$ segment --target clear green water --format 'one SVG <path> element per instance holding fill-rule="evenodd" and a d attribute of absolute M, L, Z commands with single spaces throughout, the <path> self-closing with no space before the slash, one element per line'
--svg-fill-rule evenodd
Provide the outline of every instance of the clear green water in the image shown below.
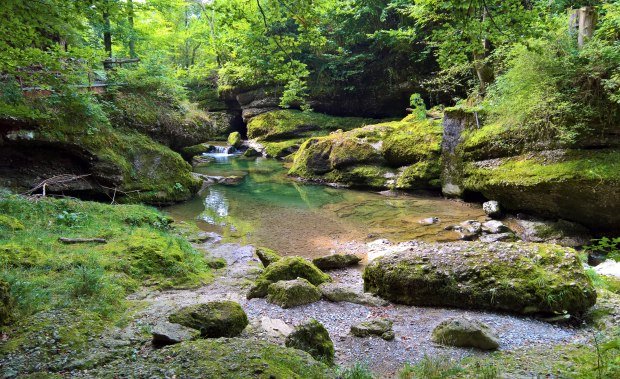
<path fill-rule="evenodd" d="M 215 176 L 244 176 L 239 185 L 215 185 L 208 188 L 193 200 L 165 208 L 176 220 L 195 220 L 202 229 L 217 232 L 225 236 L 226 240 L 273 248 L 285 255 L 320 256 L 332 250 L 343 250 L 349 241 L 359 244 L 382 238 L 397 242 L 414 239 L 430 241 L 446 241 L 458 239 L 455 234 L 444 230 L 445 226 L 471 219 L 482 219 L 484 215 L 480 207 L 440 198 L 408 195 L 387 196 L 377 193 L 344 189 L 301 183 L 286 176 L 287 169 L 279 161 L 261 158 L 250 159 L 226 156 L 195 170 L 200 173 Z M 441 223 L 429 226 L 421 224 L 420 220 L 435 216 L 441 219 Z"/>

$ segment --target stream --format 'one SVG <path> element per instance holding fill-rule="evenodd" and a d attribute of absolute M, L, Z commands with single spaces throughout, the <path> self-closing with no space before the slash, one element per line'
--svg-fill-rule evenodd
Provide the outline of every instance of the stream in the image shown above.
<path fill-rule="evenodd" d="M 201 229 L 223 235 L 225 241 L 271 248 L 283 255 L 298 255 L 311 258 L 328 254 L 334 250 L 353 249 L 356 244 L 382 239 L 399 242 L 417 239 L 429 242 L 458 241 L 458 233 L 443 230 L 447 226 L 471 219 L 484 220 L 484 213 L 480 206 L 430 196 L 421 196 L 399 193 L 377 193 L 330 187 L 300 182 L 286 176 L 287 168 L 279 161 L 261 158 L 251 159 L 223 153 L 210 154 L 213 161 L 194 169 L 198 173 L 211 176 L 235 176 L 243 178 L 238 184 L 231 185 L 217 184 L 209 187 L 192 200 L 164 209 L 176 220 L 196 222 Z M 430 226 L 420 222 L 431 217 L 437 217 L 441 221 Z"/>

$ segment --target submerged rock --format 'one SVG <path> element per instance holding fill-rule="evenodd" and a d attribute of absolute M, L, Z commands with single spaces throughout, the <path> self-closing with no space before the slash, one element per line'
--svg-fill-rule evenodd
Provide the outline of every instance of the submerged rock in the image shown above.
<path fill-rule="evenodd" d="M 195 339 L 200 336 L 200 331 L 176 323 L 164 322 L 159 323 L 153 327 L 152 332 L 151 330 L 153 344 L 159 346 L 170 345 Z"/>
<path fill-rule="evenodd" d="M 187 160 L 192 160 L 193 157 L 197 156 L 201 156 L 202 154 L 211 152 L 213 150 L 213 146 L 209 144 L 205 143 L 200 144 L 182 148 L 181 153 L 182 157 Z"/>
<path fill-rule="evenodd" d="M 429 244 L 419 243 L 408 250 L 387 255 L 375 260 L 367 266 L 363 275 L 365 290 L 394 302 L 411 305 L 442 306 L 506 311 L 523 314 L 540 313 L 559 313 L 582 314 L 596 302 L 596 292 L 575 251 L 569 248 L 563 248 L 552 245 L 519 243 L 502 243 L 458 242 L 446 244 Z"/>
<path fill-rule="evenodd" d="M 171 323 L 176 323 L 194 329 L 199 330 L 202 336 L 208 338 L 231 337 L 239 335 L 245 328 L 248 324 L 248 319 L 246 314 L 238 303 L 230 301 L 215 301 L 186 307 L 170 315 L 168 319 Z"/>
<path fill-rule="evenodd" d="M 268 286 L 268 290 L 267 301 L 274 304 L 278 305 L 283 308 L 290 308 L 301 305 L 308 304 L 319 301 L 321 298 L 321 292 L 316 287 L 306 280 L 302 278 L 298 278 L 294 280 L 279 281 Z"/>
<path fill-rule="evenodd" d="M 333 255 L 316 258 L 312 261 L 319 269 L 323 270 L 340 269 L 345 268 L 351 266 L 357 265 L 362 259 L 357 256 L 352 254 L 335 254 Z"/>
<path fill-rule="evenodd" d="M 379 336 L 385 340 L 391 340 L 395 337 L 394 333 L 392 329 L 393 323 L 392 321 L 384 318 L 378 318 L 369 321 L 365 321 L 351 327 L 351 334 L 357 337 L 367 337 L 371 335 L 375 335 Z"/>
<path fill-rule="evenodd" d="M 323 325 L 314 319 L 310 319 L 309 321 L 296 327 L 294 331 L 287 336 L 285 346 L 309 352 L 314 358 L 332 365 L 335 352 L 333 343 L 328 332 Z"/>
<path fill-rule="evenodd" d="M 495 201 L 488 201 L 484 203 L 483 204 L 483 209 L 486 215 L 492 218 L 498 218 L 502 216 L 502 213 L 499 202 Z"/>
<path fill-rule="evenodd" d="M 334 302 L 349 302 L 363 305 L 374 306 L 385 306 L 390 304 L 385 300 L 367 293 L 362 292 L 353 287 L 344 285 L 337 283 L 323 283 L 318 287 L 325 299 Z"/>
<path fill-rule="evenodd" d="M 258 247 L 256 250 L 256 254 L 263 265 L 264 267 L 268 267 L 271 263 L 273 263 L 281 259 L 281 256 L 276 252 L 274 250 L 263 247 Z"/>
<path fill-rule="evenodd" d="M 484 350 L 493 350 L 499 348 L 499 339 L 495 332 L 485 324 L 476 320 L 472 320 L 464 317 L 455 317 L 441 322 L 432 332 L 432 337 L 433 341 L 441 344 L 462 347 L 472 347 Z"/>

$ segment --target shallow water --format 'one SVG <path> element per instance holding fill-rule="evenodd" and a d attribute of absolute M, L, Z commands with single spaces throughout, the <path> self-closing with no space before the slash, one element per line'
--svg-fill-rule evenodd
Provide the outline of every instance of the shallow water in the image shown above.
<path fill-rule="evenodd" d="M 481 219 L 485 216 L 481 207 L 436 197 L 418 196 L 402 194 L 386 196 L 378 193 L 334 188 L 298 182 L 286 176 L 287 171 L 281 162 L 265 158 L 249 159 L 221 154 L 212 162 L 195 170 L 200 173 L 213 176 L 242 176 L 243 180 L 237 185 L 213 185 L 191 201 L 165 208 L 176 220 L 196 220 L 201 229 L 220 233 L 229 241 L 265 246 L 276 250 L 285 255 L 320 256 L 334 250 L 339 251 L 349 242 L 363 243 L 382 238 L 395 242 L 417 239 L 428 241 L 450 241 L 459 238 L 454 232 L 445 231 L 444 227 L 470 219 Z M 419 221 L 429 217 L 438 217 L 442 222 L 432 225 L 423 225 Z"/>

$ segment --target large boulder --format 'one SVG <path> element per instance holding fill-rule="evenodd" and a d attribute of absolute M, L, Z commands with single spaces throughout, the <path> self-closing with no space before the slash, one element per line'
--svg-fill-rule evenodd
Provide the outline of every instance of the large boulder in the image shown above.
<path fill-rule="evenodd" d="M 321 292 L 316 287 L 306 280 L 302 278 L 298 278 L 294 280 L 279 281 L 268 286 L 268 290 L 267 301 L 280 306 L 283 308 L 290 308 L 301 305 L 308 304 L 319 301 L 321 298 Z"/>
<path fill-rule="evenodd" d="M 230 133 L 227 139 L 227 143 L 231 146 L 237 148 L 241 147 L 242 143 L 242 139 L 240 133 L 238 132 L 233 132 L 231 133 Z"/>
<path fill-rule="evenodd" d="M 296 327 L 294 331 L 287 336 L 285 344 L 288 347 L 306 351 L 315 358 L 331 365 L 333 362 L 335 352 L 333 343 L 328 332 L 323 325 L 316 320 L 310 319 L 309 321 Z"/>
<path fill-rule="evenodd" d="M 433 341 L 441 344 L 462 347 L 472 347 L 484 350 L 493 350 L 499 348 L 499 339 L 495 332 L 485 324 L 481 322 L 462 317 L 455 317 L 441 322 L 432 332 L 432 337 Z"/>
<path fill-rule="evenodd" d="M 363 274 L 365 291 L 369 291 L 393 302 L 411 305 L 438 306 L 506 311 L 522 314 L 543 313 L 559 313 L 582 314 L 596 302 L 596 292 L 574 249 L 558 247 L 554 245 L 500 242 L 489 244 L 474 242 L 457 242 L 446 244 L 419 244 L 409 250 L 386 255 L 370 263 Z"/>
<path fill-rule="evenodd" d="M 168 319 L 171 323 L 175 323 L 201 331 L 202 336 L 208 338 L 231 337 L 239 335 L 245 328 L 248 324 L 248 319 L 246 314 L 238 303 L 230 301 L 215 301 L 186 307 L 170 315 Z"/>
<path fill-rule="evenodd" d="M 312 261 L 319 269 L 323 270 L 340 269 L 345 268 L 351 266 L 357 265 L 361 260 L 358 256 L 351 254 L 334 254 L 332 255 L 316 258 Z"/>

